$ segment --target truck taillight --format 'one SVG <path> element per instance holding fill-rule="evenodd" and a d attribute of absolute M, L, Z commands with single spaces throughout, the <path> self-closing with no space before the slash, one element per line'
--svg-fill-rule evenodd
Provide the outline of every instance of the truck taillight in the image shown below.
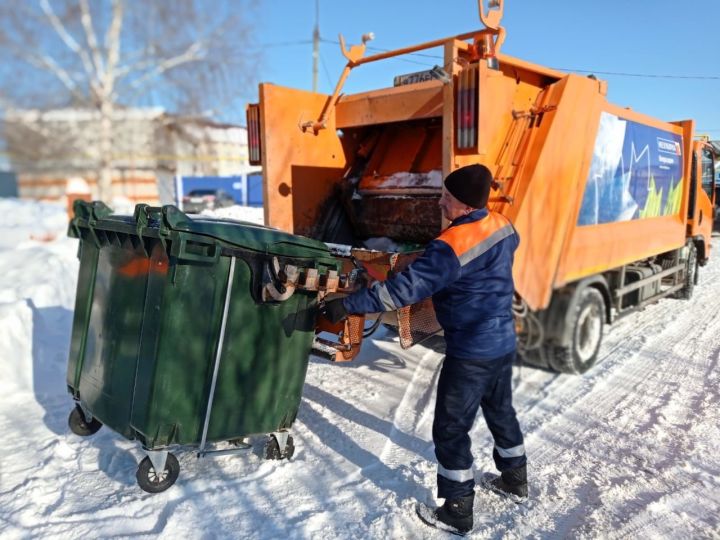
<path fill-rule="evenodd" d="M 262 154 L 261 153 L 261 142 L 260 119 L 260 109 L 258 104 L 249 104 L 246 111 L 247 119 L 248 138 L 249 162 L 252 165 L 261 165 Z"/>
<path fill-rule="evenodd" d="M 456 145 L 458 149 L 468 149 L 477 147 L 478 133 L 478 66 L 475 64 L 467 67 L 459 72 L 457 80 L 456 105 Z"/>

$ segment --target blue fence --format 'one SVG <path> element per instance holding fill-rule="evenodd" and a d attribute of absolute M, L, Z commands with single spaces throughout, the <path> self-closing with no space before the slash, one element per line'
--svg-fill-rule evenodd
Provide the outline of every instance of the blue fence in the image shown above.
<path fill-rule="evenodd" d="M 0 197 L 18 197 L 18 188 L 16 175 L 12 172 L 6 172 L 0 171 Z"/>

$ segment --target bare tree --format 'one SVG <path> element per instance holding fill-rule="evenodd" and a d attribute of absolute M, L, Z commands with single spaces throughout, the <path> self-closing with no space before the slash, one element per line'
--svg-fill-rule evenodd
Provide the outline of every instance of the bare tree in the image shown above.
<path fill-rule="evenodd" d="M 251 86 L 253 70 L 259 56 L 253 49 L 253 28 L 247 16 L 254 0 L 152 0 L 0 0 L 0 114 L 12 107 L 43 109 L 66 106 L 90 108 L 98 112 L 99 123 L 97 137 L 100 176 L 99 193 L 102 199 L 111 198 L 113 120 L 115 111 L 123 107 L 157 105 L 181 114 L 219 118 L 218 114 L 231 112 Z"/>

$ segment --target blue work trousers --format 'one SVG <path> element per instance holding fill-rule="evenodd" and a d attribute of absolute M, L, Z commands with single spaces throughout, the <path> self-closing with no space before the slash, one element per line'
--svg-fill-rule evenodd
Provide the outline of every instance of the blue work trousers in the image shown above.
<path fill-rule="evenodd" d="M 494 439 L 495 445 L 492 456 L 499 471 L 520 467 L 526 464 L 526 459 L 522 435 L 512 403 L 511 377 L 515 351 L 509 354 L 493 359 L 468 360 L 447 356 L 443 363 L 438 383 L 436 405 L 433 426 L 433 439 L 438 466 L 438 497 L 451 499 L 472 494 L 475 484 L 472 468 L 473 459 L 469 434 L 475 420 L 479 408 L 481 408 L 487 425 Z"/>

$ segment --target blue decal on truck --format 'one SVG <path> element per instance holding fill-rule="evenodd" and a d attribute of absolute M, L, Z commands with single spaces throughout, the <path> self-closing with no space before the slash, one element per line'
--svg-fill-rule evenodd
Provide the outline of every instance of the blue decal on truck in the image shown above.
<path fill-rule="evenodd" d="M 625 119 L 603 112 L 600 118 L 600 124 L 594 147 L 593 157 L 578 220 L 578 225 L 590 225 L 677 214 L 680 209 L 682 193 L 682 139 L 679 135 Z"/>

